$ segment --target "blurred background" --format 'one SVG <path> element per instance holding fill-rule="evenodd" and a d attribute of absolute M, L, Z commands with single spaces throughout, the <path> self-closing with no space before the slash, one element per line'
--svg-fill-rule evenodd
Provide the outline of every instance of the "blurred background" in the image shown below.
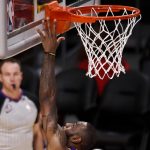
<path fill-rule="evenodd" d="M 138 24 L 135 27 L 132 34 L 127 42 L 123 51 L 123 64 L 126 70 L 126 74 L 121 73 L 121 75 L 110 80 L 105 77 L 103 81 L 97 78 L 90 78 L 86 76 L 87 68 L 87 60 L 82 43 L 76 29 L 72 29 L 62 35 L 67 39 L 61 43 L 57 51 L 56 58 L 56 67 L 55 69 L 57 85 L 57 100 L 59 116 L 59 123 L 62 124 L 67 121 L 74 121 L 81 120 L 88 121 L 96 127 L 98 140 L 95 148 L 101 148 L 104 150 L 149 150 L 150 136 L 149 126 L 150 117 L 149 119 L 150 101 L 150 20 L 148 16 L 150 7 L 150 1 L 146 0 L 137 0 L 133 1 L 125 0 L 100 0 L 101 4 L 110 5 L 125 5 L 139 8 L 141 10 L 142 18 Z M 23 68 L 24 76 L 22 87 L 23 88 L 34 94 L 38 97 L 39 79 L 42 60 L 43 55 L 42 51 L 42 47 L 40 44 L 16 56 L 17 59 L 21 60 Z M 32 17 L 28 18 L 25 14 L 24 21 L 22 18 L 21 21 L 17 18 L 19 21 L 16 26 L 20 26 L 25 21 L 32 21 Z M 32 5 L 32 1 L 28 0 L 24 0 L 24 2 Z M 39 6 L 48 1 L 39 1 Z M 75 1 L 65 0 L 69 4 Z M 16 10 L 20 13 L 21 10 Z"/>

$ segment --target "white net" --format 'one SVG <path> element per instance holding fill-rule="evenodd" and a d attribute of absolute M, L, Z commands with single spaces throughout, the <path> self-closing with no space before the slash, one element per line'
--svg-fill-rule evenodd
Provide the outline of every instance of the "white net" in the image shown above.
<path fill-rule="evenodd" d="M 79 35 L 80 35 L 82 41 L 87 55 L 88 57 L 89 64 L 88 65 L 88 70 L 87 75 L 90 77 L 99 76 L 100 79 L 103 79 L 106 75 L 111 79 L 115 76 L 113 75 L 119 76 L 121 72 L 125 73 L 125 70 L 123 65 L 122 64 L 122 55 L 124 47 L 129 37 L 132 33 L 132 31 L 137 22 L 141 19 L 141 15 L 139 18 L 135 17 L 124 20 L 118 19 L 120 20 L 114 20 L 110 21 L 100 20 L 96 21 L 94 24 L 90 23 L 84 23 L 84 24 L 76 22 L 74 23 Z M 116 16 L 115 15 L 111 9 L 110 7 L 104 16 L 111 16 Z M 98 13 L 92 7 L 91 11 L 90 16 L 97 16 L 98 18 Z M 125 9 L 121 12 L 121 16 L 128 15 L 134 12 L 129 12 Z M 83 14 L 80 10 L 76 12 L 78 15 L 85 16 L 85 14 Z"/>

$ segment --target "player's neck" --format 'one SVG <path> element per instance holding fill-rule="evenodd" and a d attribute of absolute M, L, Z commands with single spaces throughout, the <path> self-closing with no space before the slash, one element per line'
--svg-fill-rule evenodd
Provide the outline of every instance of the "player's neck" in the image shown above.
<path fill-rule="evenodd" d="M 68 148 L 67 150 L 78 150 L 74 147 L 70 147 L 72 148 Z"/>

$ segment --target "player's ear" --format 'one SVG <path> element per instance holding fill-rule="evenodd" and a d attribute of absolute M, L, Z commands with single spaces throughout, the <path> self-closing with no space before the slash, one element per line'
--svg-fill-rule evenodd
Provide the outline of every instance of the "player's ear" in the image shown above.
<path fill-rule="evenodd" d="M 82 139 L 81 136 L 77 135 L 74 135 L 70 137 L 70 141 L 75 144 L 77 144 L 81 143 Z"/>

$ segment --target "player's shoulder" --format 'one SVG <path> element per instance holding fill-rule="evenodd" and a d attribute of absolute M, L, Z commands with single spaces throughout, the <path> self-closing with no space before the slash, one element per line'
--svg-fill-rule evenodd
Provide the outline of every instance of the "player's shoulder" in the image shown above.
<path fill-rule="evenodd" d="M 58 125 L 56 131 L 56 132 L 51 133 L 53 132 L 48 132 L 47 135 L 47 139 L 49 140 L 48 144 L 49 142 L 49 146 L 47 146 L 51 148 L 47 150 L 53 150 L 57 149 L 62 150 L 66 150 L 66 136 L 62 127 Z"/>

